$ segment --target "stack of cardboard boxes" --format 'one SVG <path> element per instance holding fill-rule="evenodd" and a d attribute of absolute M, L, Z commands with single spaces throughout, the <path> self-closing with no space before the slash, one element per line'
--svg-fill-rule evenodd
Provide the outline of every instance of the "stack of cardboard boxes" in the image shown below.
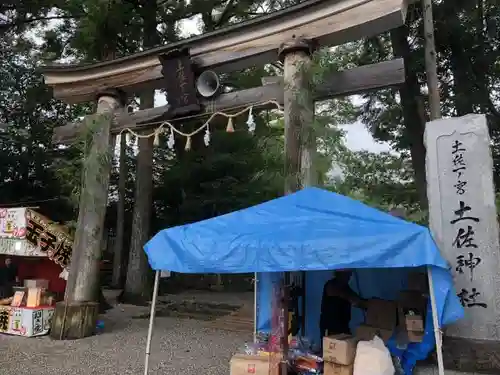
<path fill-rule="evenodd" d="M 427 273 L 415 273 L 417 272 L 409 274 L 408 285 L 408 289 L 400 293 L 398 304 L 398 318 L 401 329 L 406 333 L 409 342 L 421 342 L 423 338 L 425 329 L 425 323 L 428 301 L 428 292 Z"/>
<path fill-rule="evenodd" d="M 334 335 L 323 338 L 323 349 L 324 371 L 324 375 L 352 375 L 353 371 L 353 366 L 356 353 L 357 339 L 348 335 Z"/>
<path fill-rule="evenodd" d="M 360 340 L 371 341 L 376 335 L 386 342 L 397 333 L 397 338 L 403 337 L 409 342 L 421 342 L 424 334 L 424 324 L 428 301 L 428 292 L 427 275 L 423 273 L 412 273 L 409 277 L 407 290 L 400 292 L 397 302 L 380 299 L 372 299 L 368 301 L 365 323 L 360 325 L 357 329 L 354 336 L 346 335 L 338 335 L 323 337 L 323 344 L 324 375 L 352 375 L 357 345 Z M 269 375 L 269 356 L 235 355 L 231 361 L 231 375 Z"/>
<path fill-rule="evenodd" d="M 377 336 L 386 342 L 397 333 L 403 335 L 407 342 L 421 342 L 424 334 L 425 313 L 427 309 L 428 297 L 427 277 L 425 273 L 410 273 L 407 290 L 400 292 L 398 300 L 394 301 L 379 299 L 370 299 L 367 304 L 365 323 L 357 327 L 354 337 L 343 335 L 332 336 L 323 338 L 324 375 L 352 375 L 354 359 L 356 354 L 357 342 L 361 340 L 368 341 Z"/>
<path fill-rule="evenodd" d="M 380 299 L 370 299 L 368 303 L 366 314 L 365 324 L 359 326 L 356 331 L 356 335 L 359 339 L 368 341 L 373 339 L 374 336 L 379 336 L 386 343 L 392 336 L 397 324 L 397 303 L 393 301 L 389 301 Z"/>
<path fill-rule="evenodd" d="M 424 325 L 427 308 L 428 298 L 427 274 L 415 272 L 409 275 L 407 290 L 400 292 L 399 297 L 397 301 L 389 301 L 378 299 L 372 299 L 368 301 L 365 324 L 360 325 L 356 331 L 356 337 L 363 340 L 371 340 L 376 335 L 383 339 L 385 343 L 396 333 L 403 333 L 407 338 L 409 342 L 421 342 L 424 334 Z"/>

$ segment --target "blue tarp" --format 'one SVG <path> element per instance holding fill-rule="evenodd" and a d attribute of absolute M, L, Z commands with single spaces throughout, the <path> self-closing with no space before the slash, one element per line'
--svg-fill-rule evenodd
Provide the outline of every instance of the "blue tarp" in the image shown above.
<path fill-rule="evenodd" d="M 308 296 L 321 293 L 323 284 L 332 274 L 328 271 L 345 268 L 358 268 L 355 288 L 365 298 L 375 296 L 387 298 L 404 287 L 404 281 L 394 283 L 394 279 L 403 280 L 401 269 L 427 266 L 431 267 L 436 298 L 437 309 L 440 326 L 451 323 L 463 317 L 463 310 L 455 293 L 448 264 L 441 256 L 427 228 L 397 218 L 344 196 L 316 188 L 307 188 L 296 193 L 242 210 L 200 222 L 163 230 L 153 237 L 144 247 L 153 270 L 166 270 L 185 273 L 262 273 L 259 284 L 259 305 L 258 326 L 264 330 L 270 314 L 270 298 L 265 296 L 269 291 L 273 276 L 265 273 L 276 273 L 286 271 L 316 271 L 307 277 L 306 285 L 314 285 L 313 289 L 308 286 L 307 305 L 311 304 Z M 433 346 L 432 328 L 428 318 L 426 340 L 419 348 L 426 348 L 425 353 L 415 353 L 414 357 L 424 357 Z M 374 276 L 373 269 L 390 268 L 395 270 Z M 386 289 L 373 290 L 374 285 L 386 285 Z"/>

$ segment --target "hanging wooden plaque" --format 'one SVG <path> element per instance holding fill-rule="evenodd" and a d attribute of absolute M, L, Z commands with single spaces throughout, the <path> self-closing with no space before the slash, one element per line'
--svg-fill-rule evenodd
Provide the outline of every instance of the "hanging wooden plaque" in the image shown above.
<path fill-rule="evenodd" d="M 158 57 L 162 65 L 162 74 L 164 78 L 165 86 L 167 93 L 167 100 L 171 110 L 175 110 L 178 115 L 202 110 L 196 94 L 195 78 L 188 49 L 183 50 L 173 51 Z"/>

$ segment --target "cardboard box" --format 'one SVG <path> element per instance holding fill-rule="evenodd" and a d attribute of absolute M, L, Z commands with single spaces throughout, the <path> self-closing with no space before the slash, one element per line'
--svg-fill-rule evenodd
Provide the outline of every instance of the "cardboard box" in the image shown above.
<path fill-rule="evenodd" d="M 391 338 L 393 334 L 393 330 L 382 329 L 362 324 L 356 329 L 356 333 L 355 335 L 358 340 L 369 341 L 373 339 L 376 336 L 380 337 L 385 343 Z"/>
<path fill-rule="evenodd" d="M 333 363 L 325 362 L 324 363 L 324 374 L 322 375 L 352 375 L 353 373 L 353 364 L 349 365 L 341 365 Z"/>
<path fill-rule="evenodd" d="M 389 301 L 380 299 L 370 299 L 367 304 L 366 321 L 366 325 L 379 328 L 390 330 L 392 331 L 395 327 L 397 322 L 397 303 L 393 301 Z"/>
<path fill-rule="evenodd" d="M 268 375 L 270 366 L 269 363 L 269 356 L 261 356 L 249 355 L 237 354 L 232 357 L 230 363 L 230 375 Z"/>
<path fill-rule="evenodd" d="M 411 272 L 408 276 L 408 290 L 412 291 L 416 291 L 424 293 L 428 293 L 429 288 L 428 287 L 428 283 L 427 274 L 424 272 Z"/>
<path fill-rule="evenodd" d="M 24 286 L 27 288 L 39 288 L 48 289 L 49 283 L 49 281 L 44 279 L 27 279 L 25 280 L 24 281 Z"/>
<path fill-rule="evenodd" d="M 353 336 L 343 334 L 345 335 L 338 335 L 328 336 L 323 338 L 323 357 L 324 361 L 330 362 L 341 365 L 351 365 L 354 361 L 356 351 L 357 341 Z"/>
<path fill-rule="evenodd" d="M 404 318 L 404 328 L 408 337 L 408 341 L 414 343 L 418 343 L 423 341 L 424 331 L 425 326 L 423 317 L 419 315 L 406 315 Z"/>
<path fill-rule="evenodd" d="M 407 331 L 408 337 L 408 341 L 412 343 L 419 343 L 423 341 L 424 333 L 424 332 L 411 331 Z"/>
<path fill-rule="evenodd" d="M 405 318 L 405 322 L 406 330 L 409 331 L 423 332 L 424 330 L 424 322 L 422 316 L 418 315 L 406 315 Z"/>

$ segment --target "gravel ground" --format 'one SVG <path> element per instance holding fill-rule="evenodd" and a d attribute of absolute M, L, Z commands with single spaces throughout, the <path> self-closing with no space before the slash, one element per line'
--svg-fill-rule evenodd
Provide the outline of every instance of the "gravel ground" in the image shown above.
<path fill-rule="evenodd" d="M 244 305 L 248 304 L 253 306 L 254 296 L 253 292 L 229 293 L 220 293 L 197 291 L 187 291 L 182 293 L 173 295 L 171 294 L 159 297 L 159 301 L 172 301 L 176 302 L 185 301 L 196 301 L 202 303 L 204 302 L 225 304 L 234 305 Z"/>
<path fill-rule="evenodd" d="M 104 332 L 96 336 L 75 341 L 54 341 L 47 337 L 35 338 L 28 338 L 0 335 L 0 375 L 70 375 L 89 374 L 109 375 L 144 374 L 144 357 L 148 324 L 148 320 L 133 318 L 147 313 L 148 308 L 119 305 L 102 317 L 105 324 Z M 217 331 L 206 327 L 204 322 L 193 320 L 166 318 L 156 318 L 150 360 L 150 374 L 175 374 L 192 375 L 229 374 L 229 359 L 247 341 L 251 340 L 251 335 L 246 336 L 239 333 Z"/>

